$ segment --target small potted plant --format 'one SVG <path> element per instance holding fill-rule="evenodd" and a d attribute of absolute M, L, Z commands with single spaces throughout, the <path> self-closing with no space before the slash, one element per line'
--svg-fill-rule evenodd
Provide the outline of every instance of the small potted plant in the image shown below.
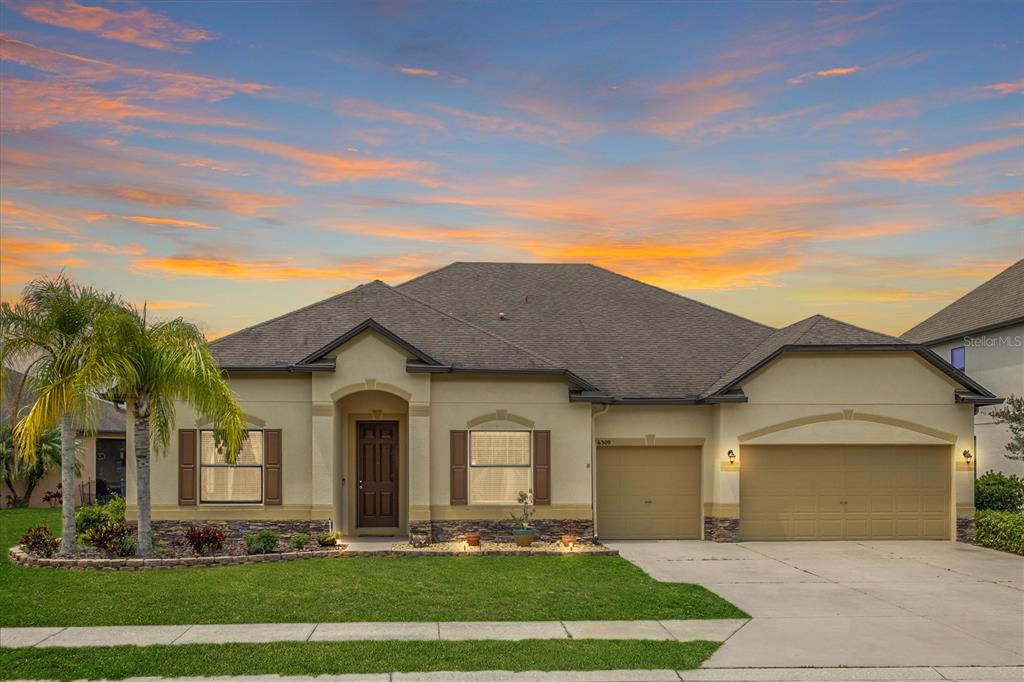
<path fill-rule="evenodd" d="M 481 535 L 478 531 L 476 532 L 469 532 L 465 533 L 464 537 L 466 544 L 470 547 L 479 547 L 481 543 Z"/>
<path fill-rule="evenodd" d="M 533 495 L 532 490 L 528 492 L 519 491 L 518 496 L 518 503 L 522 505 L 522 514 L 510 513 L 510 517 L 513 523 L 513 535 L 515 543 L 520 547 L 529 547 L 536 538 L 536 529 L 530 525 L 531 518 L 533 511 Z"/>
<path fill-rule="evenodd" d="M 577 527 L 574 521 L 568 520 L 563 525 L 564 533 L 561 538 L 562 545 L 565 547 L 570 547 L 576 543 L 578 539 L 577 534 Z"/>

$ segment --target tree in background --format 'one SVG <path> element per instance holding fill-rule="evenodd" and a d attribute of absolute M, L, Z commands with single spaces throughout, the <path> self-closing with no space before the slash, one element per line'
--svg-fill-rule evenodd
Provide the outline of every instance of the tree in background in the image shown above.
<path fill-rule="evenodd" d="M 999 423 L 1004 423 L 1008 425 L 1011 437 L 1006 447 L 1005 457 L 1012 460 L 1024 460 L 1024 396 L 1019 397 L 1011 394 L 1001 407 L 992 410 L 988 413 Z"/>
<path fill-rule="evenodd" d="M 151 452 L 162 453 L 168 448 L 174 427 L 175 401 L 185 402 L 214 424 L 215 440 L 229 462 L 233 462 L 246 436 L 244 416 L 207 344 L 205 337 L 196 326 L 180 318 L 161 322 L 148 321 L 145 306 L 141 311 L 132 306 L 123 305 L 97 320 L 97 344 L 90 347 L 82 379 L 85 385 L 109 385 L 127 405 L 134 429 L 138 526 L 138 554 L 143 557 L 152 551 L 151 535 L 150 462 Z"/>
<path fill-rule="evenodd" d="M 28 386 L 35 394 L 35 400 L 25 417 L 15 422 L 15 455 L 31 463 L 39 451 L 38 445 L 50 428 L 59 423 L 61 444 L 62 524 L 60 554 L 72 554 L 76 548 L 75 512 L 76 422 L 87 435 L 94 431 L 96 403 L 93 399 L 98 386 L 84 381 L 83 367 L 96 339 L 95 326 L 100 316 L 116 307 L 116 300 L 113 296 L 74 283 L 64 275 L 38 278 L 25 285 L 20 303 L 0 305 L 0 360 L 5 368 L 11 359 L 28 364 L 26 372 Z"/>
<path fill-rule="evenodd" d="M 35 489 L 44 476 L 61 468 L 62 449 L 59 429 L 52 427 L 46 430 L 38 442 L 37 450 L 33 458 L 17 457 L 13 433 L 9 423 L 4 422 L 0 427 L 0 475 L 8 491 L 9 506 L 14 508 L 27 507 Z M 24 491 L 19 494 L 16 485 L 17 481 L 24 481 Z M 81 461 L 76 457 L 75 473 L 80 473 Z"/>

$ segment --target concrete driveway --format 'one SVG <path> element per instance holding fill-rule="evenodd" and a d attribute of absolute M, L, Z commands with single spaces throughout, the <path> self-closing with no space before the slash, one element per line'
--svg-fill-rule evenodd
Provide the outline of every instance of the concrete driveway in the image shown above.
<path fill-rule="evenodd" d="M 1024 664 L 1024 558 L 961 543 L 930 541 L 765 542 L 728 544 L 694 541 L 637 541 L 607 543 L 658 580 L 702 584 L 753 616 L 705 665 L 709 667 L 893 666 L 995 666 Z"/>

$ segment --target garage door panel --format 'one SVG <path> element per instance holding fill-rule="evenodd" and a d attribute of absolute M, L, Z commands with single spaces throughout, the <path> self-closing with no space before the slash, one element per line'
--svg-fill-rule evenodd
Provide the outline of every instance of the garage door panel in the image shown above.
<path fill-rule="evenodd" d="M 700 448 L 625 447 L 621 448 L 600 448 L 597 458 L 597 530 L 600 537 L 606 539 L 697 539 L 701 537 L 702 517 L 700 511 Z"/>
<path fill-rule="evenodd" d="M 940 446 L 758 446 L 745 448 L 741 451 L 741 538 L 746 539 L 944 539 L 949 535 L 950 497 L 950 449 Z"/>

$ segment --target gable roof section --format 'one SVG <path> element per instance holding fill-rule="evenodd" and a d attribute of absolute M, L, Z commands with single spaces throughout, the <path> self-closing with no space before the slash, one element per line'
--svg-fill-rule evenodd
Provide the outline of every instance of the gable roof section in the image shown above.
<path fill-rule="evenodd" d="M 903 339 L 917 343 L 935 343 L 1007 325 L 1024 322 L 1024 258 L 903 334 Z"/>
<path fill-rule="evenodd" d="M 741 393 L 736 393 L 735 388 L 742 381 L 786 351 L 846 350 L 867 351 L 901 350 L 917 352 L 925 360 L 958 383 L 966 390 L 957 392 L 957 401 L 991 404 L 1002 402 L 991 393 L 952 366 L 926 347 L 820 315 L 815 315 L 778 330 L 768 337 L 719 379 L 709 390 L 705 396 L 710 402 L 743 399 Z"/>
<path fill-rule="evenodd" d="M 456 365 L 484 368 L 555 369 L 554 365 L 537 355 L 401 292 L 379 281 L 375 281 L 222 338 L 211 344 L 211 350 L 224 369 L 255 370 L 300 370 L 331 369 L 334 364 L 322 361 L 323 356 L 369 328 L 397 343 L 420 361 L 429 365 Z"/>
<path fill-rule="evenodd" d="M 589 264 L 456 263 L 397 286 L 398 290 L 413 295 L 569 369 L 608 394 L 651 400 L 695 398 L 772 332 L 772 328 Z"/>

